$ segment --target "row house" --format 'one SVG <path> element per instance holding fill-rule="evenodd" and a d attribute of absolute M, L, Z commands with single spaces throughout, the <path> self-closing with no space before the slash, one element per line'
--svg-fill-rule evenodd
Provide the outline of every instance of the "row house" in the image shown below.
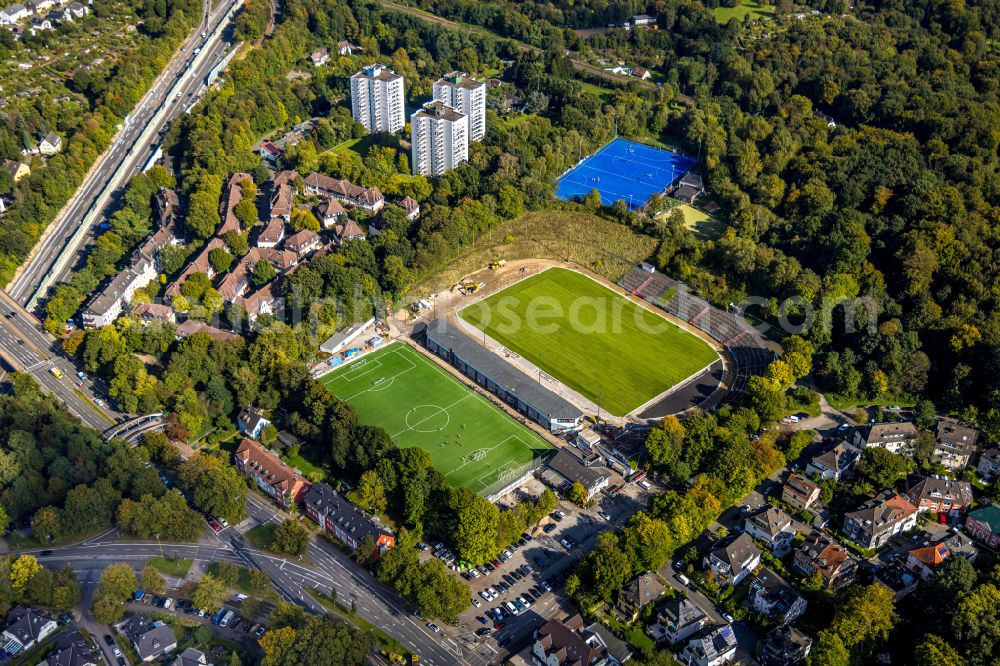
<path fill-rule="evenodd" d="M 863 548 L 876 549 L 882 546 L 892 537 L 915 527 L 917 520 L 917 508 L 904 497 L 887 491 L 867 502 L 855 511 L 845 514 L 843 531 L 846 537 Z"/>
<path fill-rule="evenodd" d="M 267 449 L 260 443 L 250 439 L 243 439 L 235 454 L 235 463 L 243 474 L 255 482 L 260 489 L 267 494 L 281 507 L 286 509 L 300 502 L 310 486 L 298 471 L 290 467 L 275 453 Z"/>
<path fill-rule="evenodd" d="M 242 182 L 254 183 L 251 175 L 246 173 L 238 172 L 231 175 L 227 183 L 225 193 L 221 200 L 219 212 L 222 222 L 216 232 L 216 236 L 220 238 L 230 231 L 241 231 L 241 224 L 235 214 L 235 208 L 241 201 L 243 197 Z"/>
<path fill-rule="evenodd" d="M 218 285 L 217 290 L 224 301 L 231 304 L 244 295 L 250 284 L 252 271 L 257 262 L 263 260 L 269 261 L 279 274 L 286 272 L 297 265 L 298 259 L 294 253 L 272 248 L 251 248 L 246 255 L 238 260 L 236 264 L 229 273 L 225 275 Z"/>
<path fill-rule="evenodd" d="M 304 229 L 289 237 L 285 242 L 285 250 L 294 253 L 301 258 L 321 248 L 323 244 L 322 239 L 317 233 L 309 229 Z"/>
<path fill-rule="evenodd" d="M 970 482 L 953 480 L 938 476 L 926 476 L 911 475 L 907 480 L 906 487 L 903 494 L 910 502 L 916 506 L 918 512 L 930 511 L 936 513 L 945 514 L 953 518 L 957 517 L 969 507 L 973 501 L 972 488 Z"/>
<path fill-rule="evenodd" d="M 333 535 L 350 549 L 358 549 L 366 536 L 370 538 L 380 554 L 395 546 L 395 537 L 391 530 L 384 527 L 354 504 L 338 493 L 329 484 L 317 483 L 306 492 L 303 498 L 305 513 L 323 529 Z"/>
<path fill-rule="evenodd" d="M 283 299 L 274 293 L 274 285 L 272 281 L 260 289 L 244 298 L 237 298 L 233 304 L 239 307 L 246 313 L 248 322 L 253 324 L 260 315 L 275 315 L 281 308 L 283 304 Z"/>
<path fill-rule="evenodd" d="M 162 304 L 152 303 L 141 303 L 132 308 L 132 314 L 138 321 L 144 325 L 157 321 L 164 323 L 176 323 L 176 313 L 170 306 Z"/>
<path fill-rule="evenodd" d="M 317 172 L 314 172 L 305 177 L 304 181 L 307 193 L 319 196 L 324 196 L 333 198 L 348 206 L 359 208 L 370 213 L 376 213 L 384 207 L 384 198 L 378 187 L 365 188 L 354 184 L 346 180 L 336 179 Z"/>
<path fill-rule="evenodd" d="M 531 663 L 537 666 L 558 666 L 578 664 L 582 666 L 609 666 L 606 646 L 591 633 L 584 630 L 582 618 L 578 614 L 564 622 L 553 619 L 549 620 L 535 631 L 534 641 L 531 647 Z"/>
<path fill-rule="evenodd" d="M 291 214 L 294 203 L 294 194 L 293 187 L 294 181 L 298 176 L 297 172 L 293 171 L 283 171 L 277 174 L 272 184 L 272 193 L 270 199 L 270 212 L 272 219 L 276 217 L 282 218 L 286 222 L 290 221 Z"/>
<path fill-rule="evenodd" d="M 268 223 L 258 234 L 256 242 L 256 246 L 260 248 L 274 248 L 285 238 L 285 220 L 280 217 L 272 217 Z"/>
<path fill-rule="evenodd" d="M 193 319 L 187 319 L 176 327 L 175 334 L 177 340 L 181 340 L 192 335 L 202 333 L 207 335 L 213 340 L 217 342 L 233 342 L 243 340 L 239 335 L 217 328 Z"/>
<path fill-rule="evenodd" d="M 181 294 L 181 287 L 188 278 L 196 273 L 205 273 L 211 280 L 216 273 L 209 259 L 210 252 L 217 248 L 225 248 L 225 243 L 220 237 L 212 237 L 202 250 L 183 270 L 174 281 L 167 286 L 164 293 L 164 299 L 170 300 Z"/>

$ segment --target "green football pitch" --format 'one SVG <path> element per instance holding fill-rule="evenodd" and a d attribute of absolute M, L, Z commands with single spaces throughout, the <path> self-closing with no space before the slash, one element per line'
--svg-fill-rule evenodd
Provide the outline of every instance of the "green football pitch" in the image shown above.
<path fill-rule="evenodd" d="M 519 477 L 534 459 L 554 450 L 550 444 L 416 351 L 401 343 L 390 344 L 324 376 L 321 380 L 328 389 L 355 409 L 362 423 L 383 427 L 401 448 L 420 447 L 430 454 L 435 468 L 444 475 L 452 486 L 463 486 L 485 496 Z"/>
<path fill-rule="evenodd" d="M 513 285 L 461 311 L 460 316 L 504 346 L 616 416 L 626 415 L 718 359 L 717 353 L 703 340 L 586 276 L 567 269 L 551 268 Z"/>

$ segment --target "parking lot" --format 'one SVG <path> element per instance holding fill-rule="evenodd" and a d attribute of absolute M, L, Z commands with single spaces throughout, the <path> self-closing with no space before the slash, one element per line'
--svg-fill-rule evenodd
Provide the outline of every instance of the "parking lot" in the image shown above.
<path fill-rule="evenodd" d="M 205 610 L 194 608 L 191 601 L 168 596 L 171 592 L 167 595 L 161 596 L 146 593 L 139 599 L 129 599 L 128 609 L 134 613 L 165 612 L 181 616 L 193 623 L 209 625 L 218 636 L 255 648 L 259 639 L 266 633 L 267 629 L 263 624 L 248 620 L 240 614 L 240 602 L 225 604 L 221 609 Z M 262 616 L 271 610 L 272 604 L 261 604 Z M 231 610 L 232 614 L 223 624 L 223 620 Z"/>
<path fill-rule="evenodd" d="M 560 587 L 580 556 L 592 548 L 597 537 L 603 531 L 620 529 L 628 517 L 643 507 L 650 492 L 636 485 L 629 485 L 623 493 L 615 496 L 599 495 L 594 498 L 594 506 L 583 509 L 564 501 L 518 542 L 492 563 L 461 573 L 470 592 L 470 608 L 461 617 L 456 627 L 444 627 L 445 634 L 458 631 L 457 637 L 501 648 L 523 638 L 549 618 L 562 616 L 572 611 Z M 420 554 L 422 558 L 434 557 L 440 544 L 427 544 L 427 549 Z M 447 561 L 447 553 L 438 553 Z M 457 559 L 449 564 L 458 566 Z"/>

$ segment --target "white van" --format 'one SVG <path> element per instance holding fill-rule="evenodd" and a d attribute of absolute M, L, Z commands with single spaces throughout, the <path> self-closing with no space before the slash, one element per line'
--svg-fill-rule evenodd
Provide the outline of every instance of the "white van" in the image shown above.
<path fill-rule="evenodd" d="M 674 577 L 686 587 L 690 587 L 690 580 L 683 574 L 678 573 Z"/>
<path fill-rule="evenodd" d="M 643 481 L 639 481 L 639 486 L 648 491 L 652 488 L 650 484 L 645 480 L 641 480 Z"/>

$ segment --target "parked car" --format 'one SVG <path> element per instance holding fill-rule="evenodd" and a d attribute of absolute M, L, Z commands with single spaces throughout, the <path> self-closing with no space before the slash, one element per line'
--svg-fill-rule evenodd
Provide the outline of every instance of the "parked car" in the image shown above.
<path fill-rule="evenodd" d="M 254 633 L 257 638 L 262 638 L 266 631 L 266 628 L 263 626 L 259 626 Z"/>
<path fill-rule="evenodd" d="M 523 564 L 520 568 L 520 569 L 525 576 L 530 574 L 533 572 L 533 568 L 528 564 Z"/>
<path fill-rule="evenodd" d="M 471 600 L 472 605 L 478 608 L 482 605 L 480 601 L 474 597 Z"/>
<path fill-rule="evenodd" d="M 477 636 L 486 636 L 490 634 L 491 633 L 491 629 L 487 627 L 483 627 L 478 629 L 475 632 Z"/>
<path fill-rule="evenodd" d="M 103 638 L 103 639 L 107 646 L 112 647 L 115 645 L 113 637 L 109 634 L 105 634 Z"/>
<path fill-rule="evenodd" d="M 544 533 L 548 534 L 556 530 L 558 526 L 554 523 L 547 523 L 543 529 Z"/>
<path fill-rule="evenodd" d="M 436 624 L 432 623 L 429 623 L 426 625 L 428 629 L 435 633 L 440 633 L 440 629 Z"/>
<path fill-rule="evenodd" d="M 610 522 L 611 520 L 611 516 L 607 513 L 603 511 L 599 511 L 598 514 L 603 520 Z"/>

